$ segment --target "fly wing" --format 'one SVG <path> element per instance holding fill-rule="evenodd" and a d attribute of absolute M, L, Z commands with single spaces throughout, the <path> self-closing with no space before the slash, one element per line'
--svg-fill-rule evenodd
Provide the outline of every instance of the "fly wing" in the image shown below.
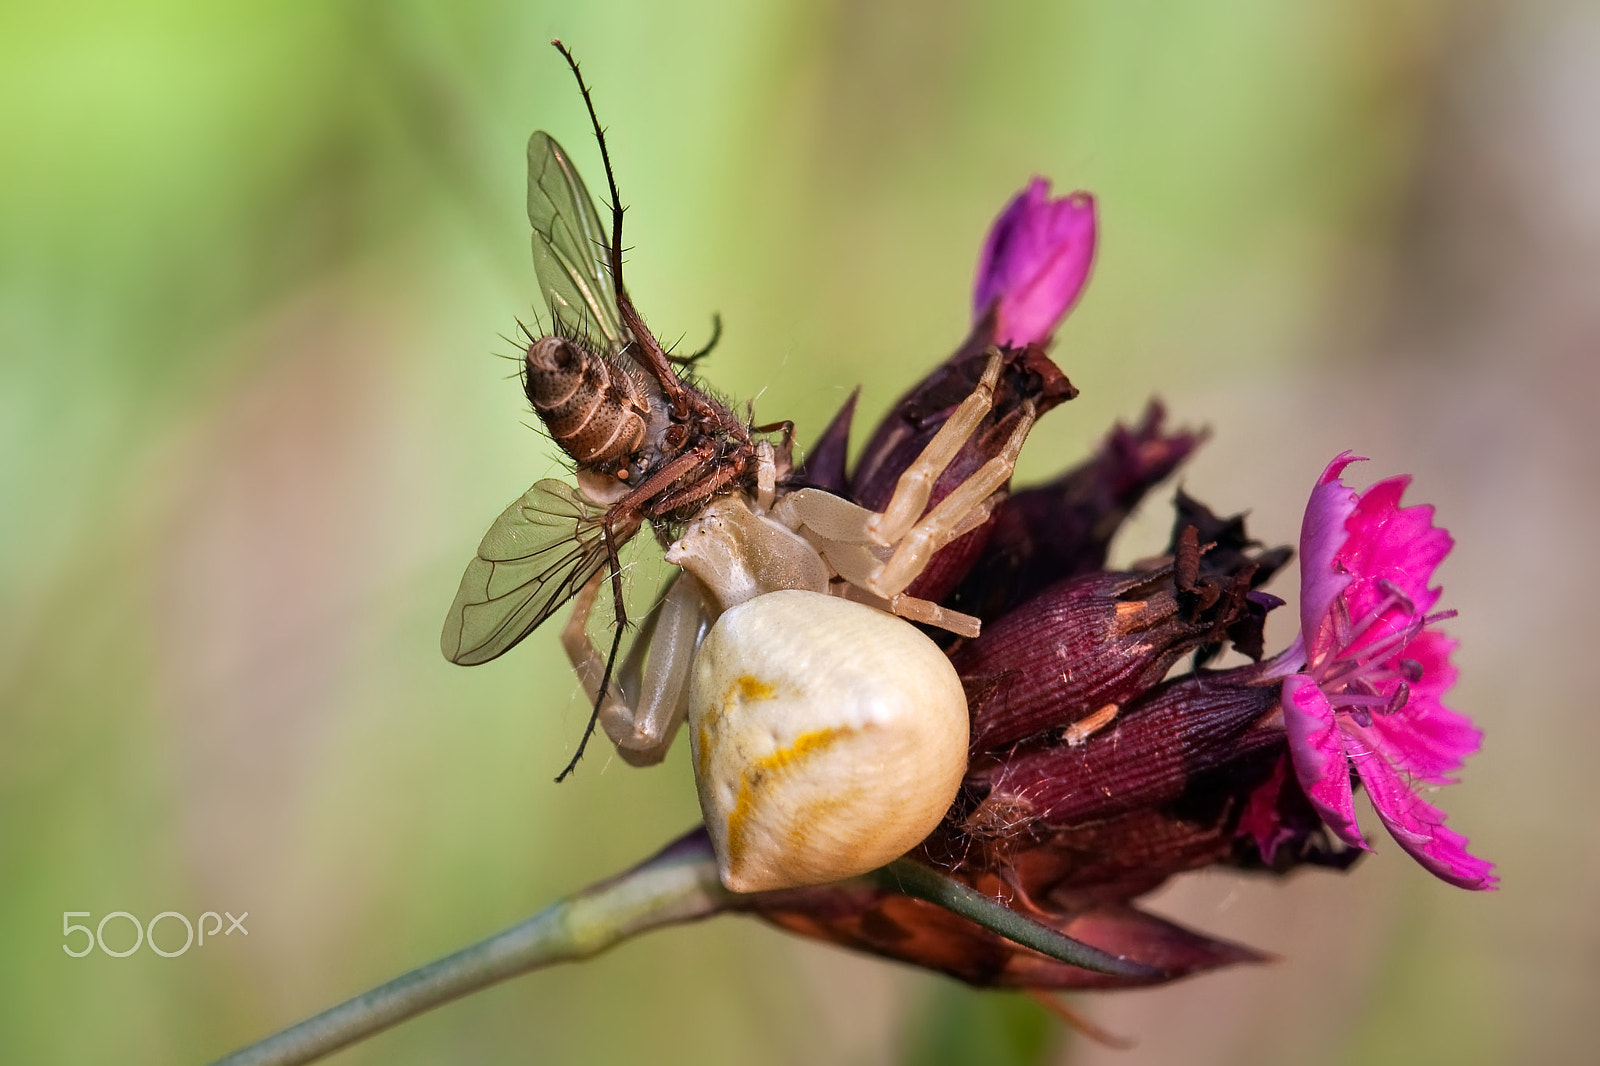
<path fill-rule="evenodd" d="M 609 265 L 609 235 L 578 172 L 560 145 L 543 130 L 534 133 L 528 144 L 528 213 L 532 228 L 532 245 L 536 274 L 547 306 L 562 333 L 600 347 L 603 340 L 607 355 L 621 349 L 629 339 L 618 318 L 616 292 Z"/>
<path fill-rule="evenodd" d="M 604 565 L 607 555 L 600 518 L 604 511 L 591 504 L 566 483 L 548 478 L 535 484 L 499 516 L 482 539 L 475 558 L 468 564 L 442 630 L 441 648 L 446 658 L 461 665 L 477 665 L 495 658 L 519 642 L 571 598 Z"/>

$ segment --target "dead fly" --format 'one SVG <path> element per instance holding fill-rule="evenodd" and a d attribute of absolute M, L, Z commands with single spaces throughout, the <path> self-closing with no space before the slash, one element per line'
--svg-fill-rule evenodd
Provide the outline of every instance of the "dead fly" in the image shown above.
<path fill-rule="evenodd" d="M 528 208 L 536 273 L 552 323 L 552 335 L 529 339 L 524 368 L 525 393 L 552 437 L 576 464 L 577 489 L 553 478 L 535 484 L 494 522 L 465 572 L 440 640 L 445 657 L 464 666 L 485 663 L 516 645 L 605 568 L 609 570 L 617 623 L 599 692 L 605 694 L 626 620 L 618 552 L 646 521 L 665 529 L 700 512 L 710 499 L 753 483 L 756 453 L 750 429 L 724 405 L 679 376 L 671 357 L 644 324 L 622 283 L 622 211 L 606 143 L 578 65 L 564 46 L 554 41 L 578 80 L 602 155 L 612 204 L 609 238 L 581 177 L 558 142 L 540 130 L 528 142 Z M 595 724 L 594 716 L 558 782 L 576 766 Z"/>

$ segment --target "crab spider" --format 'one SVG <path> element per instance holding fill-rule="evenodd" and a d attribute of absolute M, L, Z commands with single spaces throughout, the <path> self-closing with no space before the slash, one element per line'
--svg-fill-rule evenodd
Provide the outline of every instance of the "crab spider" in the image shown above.
<path fill-rule="evenodd" d="M 618 683 L 600 705 L 600 723 L 625 760 L 635 766 L 661 762 L 685 716 L 684 697 L 693 654 L 712 625 L 726 610 L 772 591 L 792 589 L 829 593 L 968 637 L 977 636 L 979 620 L 904 593 L 940 548 L 987 521 L 997 493 L 1008 480 L 1035 417 L 1032 400 L 1023 402 L 1020 419 L 1002 449 L 930 510 L 926 507 L 936 480 L 990 410 L 1004 359 L 998 349 L 990 349 L 981 380 L 901 476 L 885 509 L 877 513 L 828 492 L 810 488 L 779 492 L 771 446 L 759 445 L 756 495 L 736 493 L 715 500 L 690 522 L 664 558 L 684 569 L 645 621 L 618 674 Z M 585 629 L 600 588 L 600 575 L 587 582 L 562 633 L 562 644 L 590 700 L 596 699 L 605 663 Z"/>
<path fill-rule="evenodd" d="M 979 620 L 904 593 L 941 547 L 985 521 L 1035 418 L 1031 399 L 1001 451 L 930 510 L 927 506 L 935 481 L 990 410 L 1003 356 L 992 349 L 979 383 L 901 476 L 887 505 L 878 513 L 816 488 L 779 493 L 772 448 L 759 445 L 755 495 L 734 492 L 708 504 L 665 553 L 682 571 L 643 626 L 619 673 L 620 693 L 600 700 L 599 721 L 625 760 L 637 766 L 661 761 L 685 718 L 690 724 L 697 791 L 725 886 L 737 892 L 827 882 L 868 872 L 908 851 L 933 830 L 954 799 L 965 771 L 970 722 L 961 680 L 942 651 L 904 618 L 975 637 Z M 584 587 L 562 641 L 591 700 L 598 694 L 605 663 L 587 635 L 586 621 L 600 587 L 598 575 Z"/>

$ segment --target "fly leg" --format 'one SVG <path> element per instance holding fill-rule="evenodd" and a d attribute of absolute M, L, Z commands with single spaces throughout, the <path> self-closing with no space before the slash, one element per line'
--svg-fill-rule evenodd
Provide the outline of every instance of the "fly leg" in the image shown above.
<path fill-rule="evenodd" d="M 554 780 L 560 784 L 574 769 L 581 759 L 599 718 L 606 691 L 610 685 L 612 672 L 627 622 L 625 601 L 621 581 L 621 570 L 618 552 L 618 542 L 611 519 L 618 508 L 614 507 L 603 522 L 603 532 L 607 554 L 608 569 L 613 593 L 615 616 L 613 639 L 594 698 L 595 704 L 578 746 L 569 762 Z"/>

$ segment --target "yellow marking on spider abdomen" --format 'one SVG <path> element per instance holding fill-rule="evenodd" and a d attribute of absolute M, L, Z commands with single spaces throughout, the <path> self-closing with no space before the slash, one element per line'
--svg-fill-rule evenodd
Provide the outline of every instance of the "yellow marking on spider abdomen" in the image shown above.
<path fill-rule="evenodd" d="M 731 715 L 736 716 L 742 704 L 773 699 L 777 693 L 776 686 L 746 673 L 733 681 L 724 692 L 721 699 L 710 704 L 706 709 L 697 728 L 696 738 L 698 742 L 696 768 L 700 780 L 709 780 L 711 771 L 711 753 L 716 735 L 721 732 L 725 720 Z"/>
<path fill-rule="evenodd" d="M 759 679 L 748 673 L 739 677 L 730 687 L 724 701 L 726 703 L 736 698 L 741 702 L 749 702 L 773 699 L 776 693 L 775 687 L 770 683 Z"/>
<path fill-rule="evenodd" d="M 760 794 L 780 782 L 795 765 L 827 749 L 853 730 L 834 727 L 799 734 L 791 744 L 758 760 L 742 774 L 735 804 L 728 816 L 727 850 L 729 864 L 736 867 L 742 863 L 748 847 L 749 822 Z"/>

